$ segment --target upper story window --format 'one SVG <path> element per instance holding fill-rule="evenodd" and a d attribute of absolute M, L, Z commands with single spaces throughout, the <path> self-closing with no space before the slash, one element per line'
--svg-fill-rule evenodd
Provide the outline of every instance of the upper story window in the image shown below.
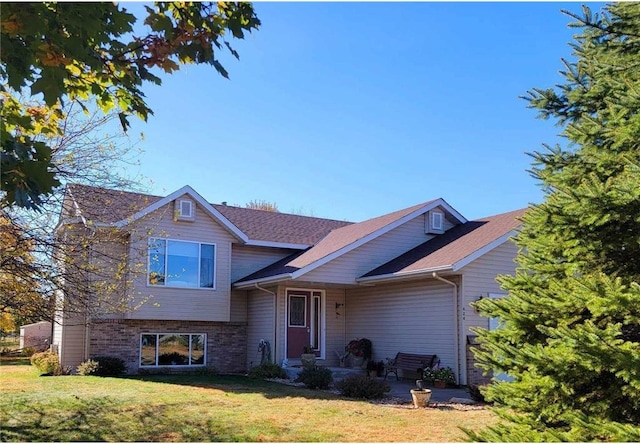
<path fill-rule="evenodd" d="M 177 220 L 188 221 L 195 221 L 195 209 L 194 205 L 192 201 L 187 199 L 179 199 L 175 201 L 175 215 Z"/>
<path fill-rule="evenodd" d="M 149 242 L 148 269 L 148 284 L 156 286 L 198 288 L 215 288 L 215 245 L 202 243 L 156 238 L 150 238 Z"/>

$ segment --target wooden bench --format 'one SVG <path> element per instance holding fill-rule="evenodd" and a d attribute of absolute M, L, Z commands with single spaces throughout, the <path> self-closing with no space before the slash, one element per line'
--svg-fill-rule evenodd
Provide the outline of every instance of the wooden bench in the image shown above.
<path fill-rule="evenodd" d="M 433 368 L 440 362 L 436 355 L 429 355 L 415 354 L 399 352 L 393 360 L 387 358 L 387 362 L 385 366 L 385 381 L 389 373 L 393 373 L 396 375 L 396 379 L 399 380 L 398 374 L 398 370 L 417 372 L 421 378 L 423 370 L 427 368 Z"/>

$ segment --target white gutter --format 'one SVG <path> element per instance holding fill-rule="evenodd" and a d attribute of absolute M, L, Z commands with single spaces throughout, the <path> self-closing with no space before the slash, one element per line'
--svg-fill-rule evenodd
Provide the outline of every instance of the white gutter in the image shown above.
<path fill-rule="evenodd" d="M 454 290 L 454 311 L 455 345 L 455 364 L 457 380 L 457 383 L 460 383 L 460 360 L 459 358 L 460 354 L 459 333 L 458 310 L 458 285 L 453 282 L 438 276 L 437 272 L 432 272 L 432 277 L 440 281 L 453 286 Z"/>
<path fill-rule="evenodd" d="M 253 240 L 249 239 L 246 243 L 246 245 L 251 246 L 271 247 L 278 248 L 305 250 L 309 248 L 312 245 L 305 244 L 291 243 L 277 242 L 273 241 Z"/>
<path fill-rule="evenodd" d="M 392 273 L 381 275 L 357 278 L 355 282 L 361 283 L 374 282 L 382 282 L 414 276 L 418 276 L 426 274 L 430 274 L 441 271 L 453 271 L 453 265 L 446 265 L 444 266 L 436 267 L 425 269 L 404 272 Z"/>
<path fill-rule="evenodd" d="M 233 284 L 233 287 L 237 289 L 245 289 L 254 287 L 257 285 L 273 282 L 275 282 L 287 279 L 292 279 L 292 274 L 288 273 L 272 276 L 267 278 L 250 280 L 251 281 L 242 282 Z"/>

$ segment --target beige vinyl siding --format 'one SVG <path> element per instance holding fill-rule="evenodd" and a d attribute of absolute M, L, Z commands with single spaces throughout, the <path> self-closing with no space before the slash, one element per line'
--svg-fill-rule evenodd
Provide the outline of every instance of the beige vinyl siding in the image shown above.
<path fill-rule="evenodd" d="M 514 261 L 517 251 L 516 245 L 512 241 L 507 241 L 461 269 L 464 279 L 462 294 L 461 314 L 463 322 L 462 327 L 463 335 L 471 334 L 470 327 L 488 327 L 488 319 L 479 315 L 470 305 L 480 297 L 486 297 L 490 293 L 504 293 L 496 279 L 499 274 L 514 274 L 516 265 Z"/>
<path fill-rule="evenodd" d="M 261 339 L 263 339 L 270 342 L 272 351 L 272 359 L 279 364 L 283 358 L 278 359 L 275 355 L 276 344 L 274 336 L 275 328 L 274 296 L 266 292 L 259 290 L 253 290 L 245 293 L 247 293 L 247 320 L 248 324 L 247 329 L 247 366 L 256 365 L 260 363 L 261 356 L 258 352 L 258 346 Z"/>
<path fill-rule="evenodd" d="M 470 304 L 481 297 L 487 297 L 489 293 L 504 293 L 496 279 L 499 274 L 514 274 L 516 266 L 514 260 L 517 253 L 517 247 L 513 242 L 507 241 L 501 245 L 467 265 L 460 270 L 463 274 L 463 283 L 461 289 L 460 319 L 461 319 L 460 332 L 461 350 L 465 350 L 468 335 L 472 335 L 471 328 L 475 327 L 488 328 L 489 318 L 480 316 Z M 466 385 L 468 372 L 466 355 L 461 355 L 462 374 L 461 383 Z"/>
<path fill-rule="evenodd" d="M 136 270 L 133 289 L 136 309 L 128 314 L 129 319 L 183 320 L 196 321 L 217 321 L 226 322 L 230 320 L 230 284 L 231 244 L 237 240 L 216 221 L 209 216 L 195 203 L 195 218 L 194 222 L 184 221 L 174 221 L 174 204 L 170 203 L 139 220 L 132 231 L 130 256 L 132 268 Z M 176 288 L 147 285 L 148 241 L 150 237 L 215 244 L 215 289 L 204 289 Z"/>
<path fill-rule="evenodd" d="M 240 290 L 231 290 L 230 313 L 230 321 L 236 323 L 247 323 L 247 292 Z"/>
<path fill-rule="evenodd" d="M 124 303 L 127 296 L 127 289 L 130 284 L 126 281 L 131 275 L 127 270 L 129 246 L 129 240 L 127 235 L 110 230 L 97 230 L 94 236 L 94 241 L 91 246 L 91 253 L 89 259 L 89 277 L 93 303 L 92 312 L 96 317 L 118 318 L 123 316 L 126 305 Z"/>
<path fill-rule="evenodd" d="M 413 248 L 434 237 L 434 235 L 425 234 L 424 216 L 420 215 L 385 234 L 329 262 L 306 274 L 302 278 L 307 281 L 343 284 L 355 284 L 355 279 Z"/>
<path fill-rule="evenodd" d="M 399 284 L 388 284 L 347 290 L 346 303 L 346 330 L 347 342 L 352 339 L 366 337 L 372 341 L 374 360 L 380 360 L 395 357 L 396 353 L 403 352 L 422 354 L 437 354 L 441 361 L 441 365 L 455 368 L 455 355 L 454 300 L 452 287 L 432 279 Z"/>
<path fill-rule="evenodd" d="M 281 259 L 290 255 L 296 251 L 287 249 L 263 247 L 249 246 L 234 244 L 232 247 L 231 277 L 232 283 L 274 263 Z"/>
<path fill-rule="evenodd" d="M 339 360 L 336 353 L 343 354 L 347 342 L 346 338 L 345 294 L 345 289 L 340 289 L 330 288 L 325 290 L 326 294 L 325 313 L 325 361 L 322 365 L 333 366 L 339 366 Z M 345 305 L 336 308 L 336 304 L 345 304 Z"/>
<path fill-rule="evenodd" d="M 60 339 L 60 345 L 59 356 L 62 367 L 70 367 L 75 370 L 78 365 L 85 360 L 85 327 L 83 323 L 84 319 L 79 316 L 72 316 L 65 314 L 62 319 Z"/>

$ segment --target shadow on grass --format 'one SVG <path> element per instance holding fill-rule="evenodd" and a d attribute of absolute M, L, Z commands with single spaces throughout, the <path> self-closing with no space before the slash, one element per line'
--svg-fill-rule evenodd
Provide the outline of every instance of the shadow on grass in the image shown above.
<path fill-rule="evenodd" d="M 258 393 L 269 399 L 297 397 L 312 399 L 335 399 L 348 400 L 348 399 L 323 390 L 313 390 L 303 387 L 292 386 L 275 382 L 251 378 L 240 375 L 210 375 L 186 374 L 166 374 L 144 375 L 128 376 L 128 378 L 137 380 L 167 384 L 187 386 L 202 388 L 211 388 L 237 394 L 249 393 Z"/>
<path fill-rule="evenodd" d="M 242 441 L 243 436 L 239 424 L 228 424 L 212 422 L 208 424 L 200 421 L 190 421 L 169 405 L 151 405 L 145 406 L 124 404 L 116 397 L 109 397 L 82 399 L 77 397 L 71 402 L 66 402 L 57 408 L 49 404 L 35 404 L 25 401 L 14 402 L 6 411 L 1 412 L 5 419 L 0 430 L 0 442 L 114 442 L 185 441 L 218 440 L 222 438 L 228 441 Z"/>
<path fill-rule="evenodd" d="M 104 431 L 109 429 L 110 424 L 105 423 L 103 413 L 111 407 L 112 402 L 107 398 L 101 399 L 80 400 L 74 404 L 73 408 L 66 408 L 58 416 L 51 409 L 39 404 L 28 403 L 24 401 L 16 400 L 11 406 L 10 412 L 3 412 L 3 417 L 8 418 L 4 422 L 0 431 L 0 437 L 3 442 L 19 441 L 23 442 L 46 441 L 71 441 L 75 440 L 90 441 L 107 441 Z"/>
<path fill-rule="evenodd" d="M 0 366 L 11 365 L 30 365 L 30 359 L 29 357 L 21 356 L 16 356 L 4 355 L 0 357 Z"/>

